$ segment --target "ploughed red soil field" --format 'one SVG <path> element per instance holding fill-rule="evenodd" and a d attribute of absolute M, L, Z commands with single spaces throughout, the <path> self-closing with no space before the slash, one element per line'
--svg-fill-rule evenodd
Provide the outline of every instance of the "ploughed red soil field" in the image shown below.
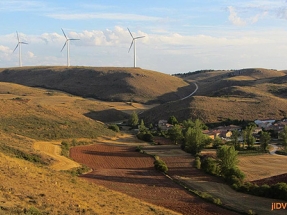
<path fill-rule="evenodd" d="M 254 183 L 258 185 L 262 185 L 265 184 L 269 185 L 273 185 L 277 183 L 282 182 L 287 183 L 287 174 L 280 174 L 282 175 L 273 176 L 268 178 L 252 181 L 252 183 Z"/>
<path fill-rule="evenodd" d="M 153 165 L 154 159 L 147 155 L 141 153 L 135 152 L 135 147 L 129 146 L 116 146 L 100 144 L 94 144 L 96 145 L 73 147 L 70 152 L 70 156 L 76 161 L 92 168 L 93 172 L 80 176 L 92 182 L 137 198 L 150 203 L 160 206 L 185 214 L 194 214 L 198 215 L 211 214 L 226 214 L 230 215 L 236 213 L 229 211 L 205 201 L 198 197 L 191 194 L 181 187 L 173 182 L 162 174 L 154 169 Z M 178 158 L 176 162 L 181 162 Z M 171 164 L 170 159 L 168 164 Z"/>

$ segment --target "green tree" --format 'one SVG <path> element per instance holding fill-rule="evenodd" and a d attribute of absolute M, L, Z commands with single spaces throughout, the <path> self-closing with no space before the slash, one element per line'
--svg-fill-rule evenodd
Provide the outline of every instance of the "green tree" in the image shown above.
<path fill-rule="evenodd" d="M 137 114 L 134 110 L 133 112 L 130 119 L 130 123 L 133 127 L 134 126 L 138 125 L 139 121 L 139 119 Z"/>
<path fill-rule="evenodd" d="M 139 131 L 142 132 L 146 132 L 147 130 L 146 125 L 145 127 L 144 120 L 142 119 L 140 120 Z"/>
<path fill-rule="evenodd" d="M 190 119 L 186 120 L 184 120 L 183 123 L 182 122 L 184 128 L 188 129 L 190 126 L 191 128 L 194 127 L 195 123 Z"/>
<path fill-rule="evenodd" d="M 247 126 L 245 130 L 246 134 L 245 132 L 246 137 L 246 141 L 248 148 L 252 148 L 254 145 L 256 139 L 255 138 L 253 135 L 253 131 L 255 127 L 254 126 L 252 123 L 251 125 Z"/>
<path fill-rule="evenodd" d="M 232 142 L 235 148 L 235 149 L 239 150 L 240 148 L 240 144 L 238 139 L 240 135 L 240 132 L 238 130 L 234 130 L 232 131 L 231 140 Z"/>
<path fill-rule="evenodd" d="M 225 175 L 230 169 L 235 168 L 238 162 L 237 156 L 238 152 L 238 151 L 235 150 L 234 146 L 227 146 L 225 145 L 223 146 L 217 150 L 217 157 L 219 161 L 221 171 L 220 171 L 222 175 Z"/>
<path fill-rule="evenodd" d="M 177 144 L 179 140 L 183 139 L 182 129 L 180 125 L 177 124 L 175 125 L 170 129 L 168 131 L 168 135 L 169 135 L 171 140 L 173 140 L 175 144 Z"/>
<path fill-rule="evenodd" d="M 279 134 L 279 136 L 281 140 L 281 142 L 285 152 L 287 152 L 287 126 L 284 126 L 284 128 Z"/>
<path fill-rule="evenodd" d="M 216 148 L 219 146 L 223 145 L 223 142 L 221 138 L 217 136 L 216 136 L 214 140 L 213 141 L 213 147 Z"/>
<path fill-rule="evenodd" d="M 260 139 L 260 145 L 262 150 L 266 152 L 267 150 L 268 144 L 270 143 L 271 137 L 269 132 L 263 132 L 265 131 L 261 132 Z"/>
<path fill-rule="evenodd" d="M 168 120 L 168 123 L 174 125 L 178 124 L 178 121 L 175 116 L 170 116 Z"/>
<path fill-rule="evenodd" d="M 189 127 L 186 132 L 185 137 L 185 147 L 186 151 L 192 153 L 192 154 L 196 154 L 200 153 L 202 149 L 206 146 L 207 142 L 207 136 L 204 134 L 203 133 L 201 127 L 202 124 L 200 120 L 195 120 L 195 124 L 193 128 Z"/>

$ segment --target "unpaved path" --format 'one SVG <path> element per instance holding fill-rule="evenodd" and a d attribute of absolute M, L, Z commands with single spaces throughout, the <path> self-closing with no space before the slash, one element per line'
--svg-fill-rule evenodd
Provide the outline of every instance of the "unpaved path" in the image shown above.
<path fill-rule="evenodd" d="M 63 170 L 68 170 L 79 166 L 81 165 L 72 160 L 68 159 L 68 158 L 61 155 L 61 150 L 60 146 L 61 142 L 57 141 L 49 142 L 39 141 L 41 142 L 35 142 L 33 146 L 35 150 L 37 150 L 53 158 L 55 161 L 50 167 L 53 169 L 58 171 Z"/>

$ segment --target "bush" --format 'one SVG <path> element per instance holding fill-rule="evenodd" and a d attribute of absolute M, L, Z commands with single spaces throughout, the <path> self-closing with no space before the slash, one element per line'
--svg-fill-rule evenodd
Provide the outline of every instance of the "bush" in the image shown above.
<path fill-rule="evenodd" d="M 146 132 L 146 133 L 141 132 L 137 134 L 137 138 L 144 141 L 149 142 L 153 142 L 153 136 L 150 132 Z"/>
<path fill-rule="evenodd" d="M 4 144 L 5 145 L 0 145 L 0 151 L 4 152 L 4 153 L 12 155 L 16 157 L 16 158 L 23 159 L 30 162 L 35 163 L 44 164 L 48 164 L 44 161 L 43 161 L 41 156 L 37 154 L 34 154 L 26 152 Z"/>
<path fill-rule="evenodd" d="M 40 215 L 43 214 L 39 211 L 40 210 L 34 207 L 31 207 L 27 210 L 26 208 L 24 211 L 25 214 L 28 215 Z"/>
<path fill-rule="evenodd" d="M 287 200 L 287 184 L 282 182 L 276 184 L 271 186 L 271 196 L 274 198 L 282 199 L 283 200 Z"/>
<path fill-rule="evenodd" d="M 64 141 L 62 141 L 61 144 L 61 155 L 68 157 L 69 155 L 70 144 L 68 142 Z"/>
<path fill-rule="evenodd" d="M 194 167 L 198 169 L 202 168 L 201 167 L 201 163 L 200 158 L 201 157 L 197 156 L 194 161 Z"/>
<path fill-rule="evenodd" d="M 159 171 L 166 173 L 168 172 L 168 168 L 165 162 L 162 160 L 158 158 L 158 160 L 157 158 L 154 162 L 154 166 L 156 170 L 157 169 Z"/>
<path fill-rule="evenodd" d="M 120 131 L 119 127 L 115 124 L 111 124 L 113 125 L 109 125 L 108 128 L 116 132 L 119 132 Z"/>
<path fill-rule="evenodd" d="M 214 175 L 218 175 L 219 173 L 219 168 L 218 164 L 216 160 L 210 157 L 208 157 L 203 160 L 201 164 L 201 168 L 206 172 Z"/>
<path fill-rule="evenodd" d="M 142 146 L 137 146 L 135 150 L 137 152 L 142 152 Z"/>
<path fill-rule="evenodd" d="M 243 180 L 245 177 L 244 173 L 237 168 L 232 168 L 230 169 L 229 169 L 225 171 L 223 176 L 229 184 L 233 184 L 235 183 L 239 185 L 243 182 Z"/>

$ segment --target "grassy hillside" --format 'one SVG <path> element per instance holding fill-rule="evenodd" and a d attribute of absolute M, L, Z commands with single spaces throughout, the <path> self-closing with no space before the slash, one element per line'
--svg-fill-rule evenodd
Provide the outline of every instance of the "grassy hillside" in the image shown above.
<path fill-rule="evenodd" d="M 285 81 L 287 76 L 285 71 L 281 71 L 262 69 L 244 69 L 236 71 L 203 71 L 178 75 L 180 77 L 190 82 L 196 82 L 199 88 L 194 97 L 181 101 L 167 103 L 154 108 L 142 114 L 141 117 L 149 121 L 154 118 L 153 122 L 162 119 L 167 119 L 171 114 L 181 120 L 189 118 L 199 118 L 206 122 L 215 122 L 229 118 L 234 119 L 254 120 L 260 118 L 269 118 L 280 119 L 287 116 L 287 82 Z"/>
<path fill-rule="evenodd" d="M 67 92 L 76 95 L 84 97 L 89 97 L 107 101 L 134 101 L 144 103 L 153 103 L 164 102 L 181 98 L 187 95 L 190 90 L 190 85 L 180 78 L 157 72 L 138 68 L 98 67 L 24 67 L 18 68 L 0 69 L 0 81 L 5 82 L 11 82 L 29 86 L 38 86 L 50 89 L 55 89 Z"/>
<path fill-rule="evenodd" d="M 68 173 L 60 172 L 50 169 L 49 164 L 54 164 L 54 158 L 42 153 L 34 147 L 35 142 L 47 143 L 42 140 L 53 143 L 69 139 L 85 139 L 92 142 L 93 138 L 102 136 L 107 137 L 112 137 L 116 134 L 108 129 L 106 125 L 87 116 L 92 112 L 113 111 L 115 116 L 122 112 L 116 110 L 114 106 L 94 100 L 90 100 L 56 91 L 27 87 L 16 84 L 0 82 L 0 176 L 0 214 L 72 214 L 176 214 L 160 207 L 141 202 L 133 198 L 84 181 Z M 124 108 L 124 102 L 119 108 Z M 127 105 L 126 109 L 132 106 Z"/>
<path fill-rule="evenodd" d="M 8 157 L 0 152 L 0 179 L 1 183 L 0 188 L 0 215 L 15 214 L 55 214 L 62 215 L 66 214 L 73 215 L 80 214 L 84 215 L 105 214 L 176 214 L 176 213 L 141 201 L 123 194 L 112 191 L 105 188 L 85 181 L 67 173 L 57 172 L 19 159 Z"/>
<path fill-rule="evenodd" d="M 33 153 L 32 146 L 34 140 L 51 140 L 60 139 L 83 138 L 95 138 L 101 136 L 113 136 L 115 133 L 108 129 L 106 125 L 101 122 L 94 120 L 84 115 L 94 111 L 100 111 L 104 110 L 109 111 L 110 107 L 99 104 L 95 101 L 91 101 L 59 92 L 32 88 L 14 84 L 0 82 L 0 133 L 2 150 L 4 150 L 3 146 L 7 146 L 5 151 L 11 151 L 9 147 L 15 148 L 21 151 L 29 153 Z"/>

